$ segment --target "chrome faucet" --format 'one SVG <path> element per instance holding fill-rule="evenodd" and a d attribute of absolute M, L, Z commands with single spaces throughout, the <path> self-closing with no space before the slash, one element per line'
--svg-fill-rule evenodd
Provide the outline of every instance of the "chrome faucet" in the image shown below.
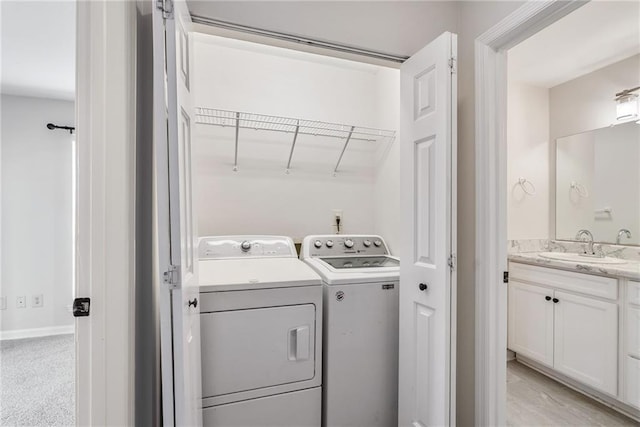
<path fill-rule="evenodd" d="M 620 244 L 621 242 L 621 238 L 624 236 L 629 239 L 632 237 L 631 234 L 631 232 L 627 229 L 620 229 L 617 236 L 616 243 L 616 244 Z"/>
<path fill-rule="evenodd" d="M 594 242 L 592 233 L 588 230 L 584 229 L 580 229 L 576 235 L 576 240 L 588 242 L 588 250 L 584 250 L 587 255 L 595 255 L 594 248 L 593 249 Z M 582 238 L 585 237 L 587 238 Z"/>

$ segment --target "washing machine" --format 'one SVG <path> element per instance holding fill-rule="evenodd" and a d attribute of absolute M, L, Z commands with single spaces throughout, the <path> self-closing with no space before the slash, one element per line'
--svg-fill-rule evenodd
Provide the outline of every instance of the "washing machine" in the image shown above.
<path fill-rule="evenodd" d="M 310 267 L 298 259 L 293 241 L 289 237 L 275 236 L 218 236 L 201 238 L 199 242 L 199 278 L 200 282 L 203 419 L 204 426 L 223 427 L 296 427 L 321 425 L 322 345 L 322 280 Z"/>
<path fill-rule="evenodd" d="M 368 426 L 388 427 L 397 425 L 398 381 L 398 325 L 399 259 L 391 255 L 383 238 L 375 235 L 315 235 L 304 238 L 301 250 L 301 259 L 314 269 L 323 279 L 323 418 L 322 425 L 327 427 Z"/>

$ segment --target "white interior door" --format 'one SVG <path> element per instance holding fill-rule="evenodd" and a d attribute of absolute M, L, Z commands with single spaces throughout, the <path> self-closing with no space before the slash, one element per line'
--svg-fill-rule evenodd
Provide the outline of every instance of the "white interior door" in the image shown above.
<path fill-rule="evenodd" d="M 455 377 L 455 272 L 448 262 L 455 251 L 456 96 L 455 62 L 457 47 L 457 35 L 446 32 L 409 59 L 401 66 L 401 115 L 400 138 L 401 146 L 403 233 L 400 291 L 399 412 L 399 426 L 455 425 Z M 455 255 L 451 260 L 455 266 Z"/>
<path fill-rule="evenodd" d="M 184 1 L 165 1 L 164 11 L 156 7 L 158 3 L 154 2 L 154 148 L 156 152 L 158 251 L 158 276 L 162 282 L 160 286 L 161 347 L 163 416 L 164 425 L 189 426 L 202 426 L 201 395 L 200 324 L 198 300 L 197 238 L 192 203 L 191 139 L 192 109 L 190 91 L 190 75 L 189 36 L 187 29 L 190 22 L 190 16 Z"/>

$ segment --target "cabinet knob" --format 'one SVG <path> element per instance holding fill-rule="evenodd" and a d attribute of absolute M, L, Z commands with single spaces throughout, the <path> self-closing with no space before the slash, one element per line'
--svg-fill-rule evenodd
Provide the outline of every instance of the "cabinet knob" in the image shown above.
<path fill-rule="evenodd" d="M 425 291 L 428 287 L 428 285 L 424 283 L 420 283 L 419 286 L 419 290 L 421 291 Z"/>
<path fill-rule="evenodd" d="M 559 299 L 555 298 L 553 298 L 553 302 L 556 303 L 560 302 L 559 301 Z"/>
<path fill-rule="evenodd" d="M 552 298 L 549 296 L 545 296 L 545 300 L 548 301 L 550 301 Z"/>

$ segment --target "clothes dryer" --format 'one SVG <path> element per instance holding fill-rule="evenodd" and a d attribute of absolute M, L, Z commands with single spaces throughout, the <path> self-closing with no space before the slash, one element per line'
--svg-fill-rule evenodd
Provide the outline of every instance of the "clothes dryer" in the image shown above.
<path fill-rule="evenodd" d="M 322 283 L 320 277 L 308 266 L 298 259 L 293 242 L 290 238 L 278 236 L 220 236 L 201 238 L 199 242 L 199 268 L 201 312 L 202 380 L 203 422 L 205 426 L 280 427 L 321 426 L 322 334 Z"/>

